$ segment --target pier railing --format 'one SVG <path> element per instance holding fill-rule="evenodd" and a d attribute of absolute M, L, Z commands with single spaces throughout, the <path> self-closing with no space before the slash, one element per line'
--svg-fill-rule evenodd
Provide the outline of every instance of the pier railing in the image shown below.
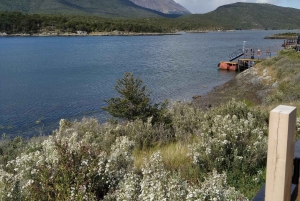
<path fill-rule="evenodd" d="M 271 111 L 270 114 L 269 130 L 268 143 L 267 168 L 266 184 L 261 189 L 252 201 L 293 201 L 297 199 L 299 181 L 300 152 L 300 138 L 295 142 L 296 116 L 296 108 L 294 107 L 280 105 Z"/>
<path fill-rule="evenodd" d="M 297 39 L 287 39 L 283 41 L 285 42 L 281 45 L 286 48 L 289 47 L 293 47 L 297 45 Z"/>

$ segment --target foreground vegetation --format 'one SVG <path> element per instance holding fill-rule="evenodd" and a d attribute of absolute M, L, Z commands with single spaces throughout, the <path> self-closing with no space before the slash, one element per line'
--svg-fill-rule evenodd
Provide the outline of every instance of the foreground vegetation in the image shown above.
<path fill-rule="evenodd" d="M 243 192 L 250 196 L 259 189 L 263 182 L 263 174 L 266 157 L 266 133 L 267 129 L 266 116 L 258 110 L 248 108 L 244 103 L 232 101 L 221 107 L 205 112 L 190 105 L 174 103 L 169 112 L 173 119 L 171 128 L 158 124 L 152 124 L 150 118 L 148 122 L 137 120 L 120 124 L 108 123 L 101 125 L 94 119 L 84 119 L 80 122 L 69 122 L 65 120 L 60 120 L 60 128 L 44 140 L 40 141 L 34 139 L 25 144 L 20 140 L 11 141 L 7 143 L 4 139 L 2 146 L 3 150 L 11 146 L 15 147 L 13 152 L 3 154 L 1 158 L 0 191 L 1 200 L 97 200 L 101 199 L 106 200 L 206 200 L 215 198 L 219 200 L 244 198 Z M 186 158 L 187 164 L 181 167 L 174 165 L 178 162 L 175 156 L 163 158 L 161 148 L 171 144 L 185 147 L 187 151 L 184 156 L 178 155 L 177 159 Z M 135 164 L 135 160 L 145 151 L 149 151 L 149 155 L 138 168 Z M 181 154 L 173 149 L 170 154 Z M 165 164 L 170 158 L 175 158 L 169 164 Z M 249 187 L 253 190 L 250 194 Z"/>
<path fill-rule="evenodd" d="M 165 114 L 171 122 L 167 125 L 160 121 L 153 123 L 151 117 L 144 120 L 139 118 L 119 123 L 112 121 L 100 125 L 95 119 L 85 119 L 81 121 L 70 122 L 61 119 L 59 128 L 52 135 L 41 138 L 33 138 L 29 141 L 24 141 L 19 137 L 12 140 L 4 136 L 0 144 L 0 200 L 189 200 L 247 200 L 253 198 L 265 181 L 265 174 L 267 143 L 268 115 L 270 108 L 265 106 L 281 104 L 292 104 L 299 107 L 299 96 L 300 53 L 293 50 L 283 50 L 275 57 L 264 61 L 255 67 L 258 75 L 262 74 L 269 79 L 263 79 L 266 87 L 271 86 L 264 96 L 263 103 L 265 110 L 258 106 L 249 106 L 248 102 L 232 100 L 226 103 L 206 111 L 194 107 L 193 104 L 176 102 L 171 105 Z M 300 118 L 297 122 L 297 131 L 300 131 Z"/>

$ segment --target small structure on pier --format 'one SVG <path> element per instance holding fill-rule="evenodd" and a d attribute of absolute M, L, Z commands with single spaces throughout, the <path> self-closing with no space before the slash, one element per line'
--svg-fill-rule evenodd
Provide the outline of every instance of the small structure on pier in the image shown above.
<path fill-rule="evenodd" d="M 243 47 L 243 49 L 240 49 L 234 52 L 229 55 L 229 61 L 221 61 L 218 65 L 219 69 L 225 70 L 238 71 L 242 71 L 254 66 L 257 61 L 261 60 L 267 57 L 271 57 L 272 52 L 276 52 L 280 49 L 275 46 L 273 48 L 269 47 L 263 48 L 265 49 L 257 48 L 258 49 L 252 48 L 247 48 Z M 237 61 L 233 61 L 236 60 L 237 58 Z"/>
<path fill-rule="evenodd" d="M 300 51 L 300 34 L 297 39 L 288 39 L 284 40 L 284 44 L 283 42 L 282 47 L 286 48 L 284 49 L 291 48 L 292 48 L 296 50 L 296 51 Z"/>

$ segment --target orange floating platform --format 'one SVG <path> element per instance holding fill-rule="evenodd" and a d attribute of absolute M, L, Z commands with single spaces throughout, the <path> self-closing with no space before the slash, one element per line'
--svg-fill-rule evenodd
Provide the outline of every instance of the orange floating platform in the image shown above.
<path fill-rule="evenodd" d="M 219 69 L 227 70 L 236 71 L 237 71 L 238 67 L 238 63 L 236 62 L 225 61 L 221 61 L 218 65 Z"/>

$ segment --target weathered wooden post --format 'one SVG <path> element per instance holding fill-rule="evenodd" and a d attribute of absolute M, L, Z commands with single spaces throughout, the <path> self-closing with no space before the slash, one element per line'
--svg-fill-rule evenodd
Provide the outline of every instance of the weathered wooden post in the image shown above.
<path fill-rule="evenodd" d="M 296 107 L 280 105 L 274 109 L 270 113 L 269 131 L 268 142 L 267 167 L 266 187 L 265 192 L 265 201 L 291 201 L 291 187 L 293 171 L 294 147 L 295 134 L 296 122 Z"/>

